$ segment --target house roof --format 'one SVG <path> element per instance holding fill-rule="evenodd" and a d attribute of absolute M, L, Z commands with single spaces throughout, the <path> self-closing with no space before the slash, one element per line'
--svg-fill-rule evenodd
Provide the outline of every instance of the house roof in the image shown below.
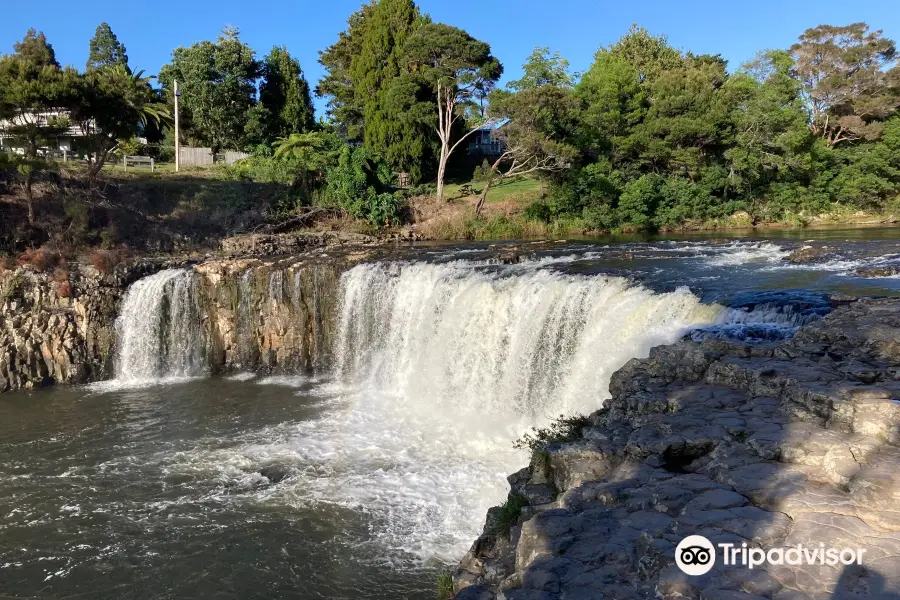
<path fill-rule="evenodd" d="M 498 119 L 489 119 L 485 124 L 478 128 L 479 131 L 494 131 L 499 129 L 508 123 L 511 120 L 508 118 L 502 118 Z"/>

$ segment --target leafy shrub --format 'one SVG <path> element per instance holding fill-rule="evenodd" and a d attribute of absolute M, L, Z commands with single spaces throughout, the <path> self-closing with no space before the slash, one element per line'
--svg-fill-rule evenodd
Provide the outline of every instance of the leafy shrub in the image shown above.
<path fill-rule="evenodd" d="M 491 163 L 485 158 L 480 165 L 475 167 L 471 180 L 474 182 L 484 182 L 488 180 L 492 173 Z"/>
<path fill-rule="evenodd" d="M 618 218 L 615 209 L 608 204 L 597 202 L 583 208 L 582 216 L 589 228 L 597 230 L 612 230 L 618 226 Z"/>
<path fill-rule="evenodd" d="M 581 438 L 583 429 L 592 423 L 587 415 L 561 416 L 544 428 L 534 428 L 514 442 L 514 448 L 519 449 L 529 448 L 532 452 L 545 451 L 551 444 L 570 442 Z"/>
<path fill-rule="evenodd" d="M 535 201 L 528 205 L 523 212 L 523 218 L 527 221 L 537 221 L 546 223 L 550 222 L 552 215 L 551 209 L 545 202 L 539 201 Z"/>
<path fill-rule="evenodd" d="M 121 262 L 119 254 L 115 252 L 107 250 L 94 250 L 89 257 L 92 265 L 102 274 L 107 274 L 113 271 L 117 265 Z"/>
<path fill-rule="evenodd" d="M 372 224 L 378 227 L 383 227 L 387 225 L 396 224 L 399 212 L 399 200 L 396 195 L 389 193 L 382 193 L 373 197 L 368 208 L 368 221 Z"/>
<path fill-rule="evenodd" d="M 44 248 L 40 248 L 36 250 L 26 249 L 18 258 L 18 263 L 23 266 L 27 265 L 39 272 L 44 272 L 55 267 L 59 261 L 59 256 L 51 252 Z"/>
<path fill-rule="evenodd" d="M 367 220 L 374 224 L 381 226 L 396 218 L 398 210 L 398 200 L 396 196 L 386 192 L 391 180 L 390 169 L 377 154 L 363 147 L 353 148 L 346 146 L 342 151 L 337 165 L 328 170 L 325 197 L 326 203 L 338 206 L 354 218 Z"/>
<path fill-rule="evenodd" d="M 55 285 L 55 290 L 57 295 L 62 298 L 68 298 L 71 296 L 72 290 L 71 284 L 67 281 L 58 281 Z"/>

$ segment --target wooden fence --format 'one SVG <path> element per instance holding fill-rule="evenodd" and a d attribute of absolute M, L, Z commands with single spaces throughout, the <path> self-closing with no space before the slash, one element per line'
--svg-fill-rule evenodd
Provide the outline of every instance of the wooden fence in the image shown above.
<path fill-rule="evenodd" d="M 242 159 L 251 156 L 247 153 L 238 151 L 224 151 L 222 154 L 222 160 L 226 165 L 230 165 Z"/>
<path fill-rule="evenodd" d="M 180 147 L 180 166 L 201 166 L 212 165 L 214 162 L 214 156 L 211 148 L 193 147 Z"/>

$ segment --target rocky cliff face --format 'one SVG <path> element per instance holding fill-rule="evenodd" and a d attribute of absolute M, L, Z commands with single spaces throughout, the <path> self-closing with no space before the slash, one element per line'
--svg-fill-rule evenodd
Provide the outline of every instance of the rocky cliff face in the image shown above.
<path fill-rule="evenodd" d="M 290 372 L 328 367 L 342 271 L 373 255 L 375 251 L 359 247 L 338 249 L 319 247 L 289 258 L 246 258 L 212 259 L 193 267 L 207 362 L 212 372 L 244 370 L 275 372 Z M 105 275 L 88 266 L 77 266 L 64 278 L 22 268 L 0 273 L 0 392 L 49 385 L 83 383 L 112 377 L 116 340 L 115 322 L 128 286 L 140 278 L 166 268 L 184 266 L 186 261 L 147 261 Z"/>
<path fill-rule="evenodd" d="M 632 360 L 612 378 L 610 401 L 573 435 L 538 447 L 530 466 L 509 477 L 512 490 L 506 509 L 491 509 L 484 531 L 452 576 L 457 599 L 547 600 L 561 598 L 763 599 L 900 598 L 900 300 L 864 299 L 844 305 L 784 343 L 755 345 L 721 341 L 687 342 L 655 348 L 647 359 Z M 724 566 L 720 557 L 711 571 L 701 576 L 686 576 L 674 563 L 676 544 L 694 533 L 719 543 L 768 549 L 794 546 L 866 549 L 862 565 Z M 515 523 L 509 528 L 510 507 L 526 504 Z"/>
<path fill-rule="evenodd" d="M 344 270 L 370 256 L 365 250 L 328 255 L 322 252 L 313 252 L 282 260 L 264 259 L 228 259 L 208 261 L 194 268 L 199 281 L 199 295 L 200 310 L 209 339 L 210 363 L 214 371 L 259 370 L 270 372 L 295 372 L 300 370 L 323 369 L 329 365 L 331 344 L 340 298 L 340 277 Z"/>
<path fill-rule="evenodd" d="M 24 388 L 38 387 L 55 383 L 81 383 L 106 377 L 110 372 L 111 353 L 115 340 L 114 323 L 123 292 L 131 282 L 162 267 L 162 263 L 141 263 L 130 267 L 118 268 L 114 273 L 102 274 L 93 267 L 83 266 L 53 276 L 21 268 L 0 273 L 0 392 Z"/>

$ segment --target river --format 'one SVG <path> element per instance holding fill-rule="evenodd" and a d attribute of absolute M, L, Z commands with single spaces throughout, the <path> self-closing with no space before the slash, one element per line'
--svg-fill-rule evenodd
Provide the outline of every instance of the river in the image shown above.
<path fill-rule="evenodd" d="M 528 457 L 511 446 L 518 435 L 563 413 L 590 412 L 602 405 L 610 375 L 629 359 L 686 334 L 777 339 L 826 312 L 825 294 L 900 295 L 900 277 L 860 278 L 857 269 L 900 265 L 897 228 L 793 232 L 750 237 L 585 240 L 553 245 L 520 243 L 521 263 L 498 264 L 488 244 L 423 245 L 412 260 L 357 265 L 343 275 L 333 364 L 320 372 L 275 376 L 241 373 L 207 378 L 195 357 L 197 333 L 190 326 L 189 272 L 163 272 L 133 286 L 122 310 L 116 379 L 91 385 L 0 395 L 0 589 L 6 595 L 30 597 L 150 598 L 167 597 L 434 598 L 436 573 L 459 559 L 480 531 L 487 508 L 505 499 L 505 476 L 525 465 Z M 784 259 L 808 241 L 831 248 L 818 262 L 796 265 Z"/>

